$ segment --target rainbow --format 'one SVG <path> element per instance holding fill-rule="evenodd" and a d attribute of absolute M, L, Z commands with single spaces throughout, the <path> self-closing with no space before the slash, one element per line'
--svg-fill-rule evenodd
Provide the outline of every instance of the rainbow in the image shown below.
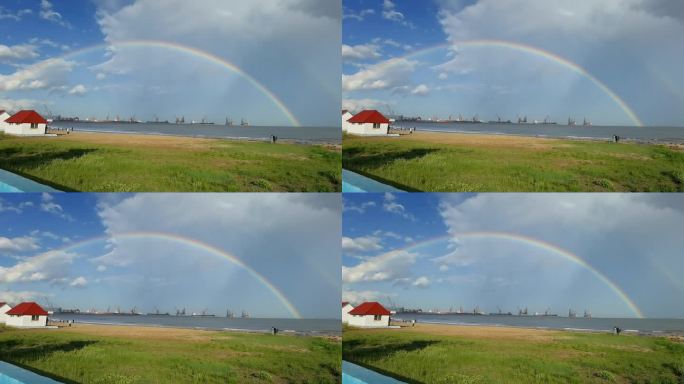
<path fill-rule="evenodd" d="M 245 79 L 263 94 L 271 100 L 285 116 L 292 125 L 300 127 L 301 123 L 286 106 L 283 101 L 265 86 L 245 71 L 227 60 L 211 53 L 192 47 L 173 42 L 157 40 L 122 40 L 97 44 L 71 51 L 58 57 L 49 60 L 60 59 L 65 59 L 104 48 L 120 47 L 143 48 L 159 48 L 190 55 L 220 66 L 240 76 Z M 35 65 L 40 66 L 41 62 Z"/>
<path fill-rule="evenodd" d="M 244 269 L 271 292 L 286 308 L 293 317 L 300 319 L 302 318 L 301 314 L 279 289 L 262 275 L 238 258 L 226 251 L 204 242 L 194 239 L 174 234 L 160 232 L 142 231 L 137 232 L 131 232 L 113 233 L 94 237 L 84 240 L 68 244 L 58 250 L 63 251 L 67 251 L 104 240 L 129 239 L 158 239 L 183 244 L 222 258 Z"/>
<path fill-rule="evenodd" d="M 517 234 L 502 232 L 494 232 L 482 231 L 480 232 L 468 232 L 445 235 L 429 239 L 411 244 L 398 250 L 409 250 L 421 246 L 434 244 L 447 239 L 479 238 L 488 239 L 501 239 L 524 244 L 544 250 L 571 262 L 589 271 L 616 294 L 632 312 L 636 316 L 640 318 L 644 317 L 643 313 L 628 295 L 620 287 L 601 272 L 577 255 L 567 250 L 553 244 L 537 239 Z"/>
<path fill-rule="evenodd" d="M 633 123 L 640 127 L 644 126 L 636 114 L 623 99 L 614 92 L 604 83 L 578 64 L 556 54 L 536 47 L 520 43 L 502 40 L 484 39 L 477 39 L 473 40 L 467 40 L 445 43 L 413 51 L 401 57 L 405 59 L 447 48 L 456 47 L 488 47 L 503 48 L 531 54 L 551 61 L 569 69 L 578 74 L 588 79 L 612 99 L 624 112 Z"/>

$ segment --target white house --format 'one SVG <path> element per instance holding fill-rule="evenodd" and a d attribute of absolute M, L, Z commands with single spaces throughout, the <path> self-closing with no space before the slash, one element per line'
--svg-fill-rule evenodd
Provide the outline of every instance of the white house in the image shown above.
<path fill-rule="evenodd" d="M 352 124 L 347 121 L 353 117 L 353 115 L 350 111 L 346 110 L 342 110 L 342 128 L 343 132 L 348 132 L 349 128 Z"/>
<path fill-rule="evenodd" d="M 8 315 L 5 314 L 12 308 L 8 303 L 4 302 L 0 302 L 0 323 L 4 323 L 3 324 L 7 322 Z"/>
<path fill-rule="evenodd" d="M 390 311 L 388 310 L 378 302 L 364 302 L 353 309 L 348 313 L 349 315 L 348 323 L 350 326 L 374 328 L 389 327 L 390 317 Z"/>
<path fill-rule="evenodd" d="M 350 302 L 342 302 L 342 322 L 346 324 L 350 323 L 349 322 L 349 318 L 352 316 L 348 314 L 350 313 L 349 312 L 354 309 Z"/>
<path fill-rule="evenodd" d="M 10 119 L 10 115 L 7 111 L 3 110 L 0 110 L 0 132 L 4 132 L 6 127 L 9 125 L 6 121 L 9 117 Z"/>
<path fill-rule="evenodd" d="M 7 317 L 6 325 L 16 327 L 47 327 L 48 312 L 44 310 L 41 306 L 34 302 L 23 302 L 6 312 Z"/>
<path fill-rule="evenodd" d="M 357 135 L 369 135 L 374 136 L 389 135 L 389 126 L 390 122 L 386 117 L 376 110 L 364 110 L 353 116 L 347 120 L 348 125 L 346 132 Z"/>
<path fill-rule="evenodd" d="M 31 110 L 22 110 L 8 118 L 5 122 L 8 124 L 5 127 L 5 133 L 15 135 L 45 135 L 48 121 L 35 111 Z"/>

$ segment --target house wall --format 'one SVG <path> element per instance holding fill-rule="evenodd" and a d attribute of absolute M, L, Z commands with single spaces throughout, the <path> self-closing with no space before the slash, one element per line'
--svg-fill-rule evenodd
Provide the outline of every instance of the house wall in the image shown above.
<path fill-rule="evenodd" d="M 4 121 L 10 117 L 10 115 L 6 112 L 0 115 L 0 132 L 4 132 L 6 128 L 9 124 Z"/>
<path fill-rule="evenodd" d="M 353 117 L 354 116 L 350 113 L 348 112 L 342 115 L 342 129 L 345 133 L 346 132 L 348 131 L 350 126 L 352 124 L 347 121 Z"/>
<path fill-rule="evenodd" d="M 6 323 L 8 316 L 7 314 L 6 316 L 6 312 L 10 310 L 12 308 L 8 305 L 6 304 L 1 307 L 0 308 L 0 323 Z"/>
<path fill-rule="evenodd" d="M 373 315 L 350 315 L 349 319 L 348 324 L 352 326 L 363 327 L 389 327 L 390 316 L 386 315 L 381 316 L 381 320 L 375 321 Z"/>
<path fill-rule="evenodd" d="M 31 128 L 31 124 L 24 123 L 26 124 L 8 124 L 5 129 L 5 133 L 16 135 L 44 135 L 46 132 L 46 124 L 38 124 L 38 128 Z"/>
<path fill-rule="evenodd" d="M 352 316 L 347 313 L 355 308 L 352 305 L 348 304 L 343 307 L 342 308 L 342 322 L 344 323 L 348 323 L 349 319 Z"/>
<path fill-rule="evenodd" d="M 31 320 L 32 316 L 28 315 L 23 316 L 9 315 L 6 323 L 8 326 L 21 327 L 42 327 L 47 326 L 47 316 L 40 316 L 36 322 Z"/>
<path fill-rule="evenodd" d="M 373 128 L 373 123 L 362 123 L 364 124 L 356 123 L 349 123 L 347 130 L 348 133 L 359 135 L 387 135 L 388 133 L 389 124 L 385 123 L 380 124 L 380 128 Z"/>

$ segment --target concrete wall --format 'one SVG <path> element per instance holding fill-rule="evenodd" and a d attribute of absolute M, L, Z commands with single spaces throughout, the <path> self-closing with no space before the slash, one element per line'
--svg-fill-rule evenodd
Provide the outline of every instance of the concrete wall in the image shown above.
<path fill-rule="evenodd" d="M 388 133 L 389 124 L 383 123 L 379 124 L 379 128 L 374 128 L 372 123 L 362 123 L 364 124 L 356 123 L 349 123 L 347 130 L 347 132 L 351 134 L 362 135 L 387 135 Z"/>
<path fill-rule="evenodd" d="M 4 132 L 6 128 L 9 124 L 4 121 L 10 117 L 11 117 L 8 113 L 4 112 L 3 114 L 0 114 L 0 132 Z"/>
<path fill-rule="evenodd" d="M 22 316 L 10 315 L 7 320 L 6 324 L 9 326 L 20 327 L 42 327 L 47 326 L 47 316 L 39 316 L 37 321 L 32 321 L 32 316 L 28 315 Z"/>
<path fill-rule="evenodd" d="M 352 124 L 348 122 L 349 119 L 353 117 L 353 116 L 351 113 L 347 112 L 346 113 L 342 115 L 342 128 L 343 132 L 347 132 L 349 128 L 351 125 Z"/>
<path fill-rule="evenodd" d="M 350 315 L 348 323 L 349 325 L 359 327 L 389 327 L 390 316 L 386 315 L 381 316 L 380 320 L 374 320 L 374 315 L 363 315 L 365 316 L 357 315 Z"/>
<path fill-rule="evenodd" d="M 46 132 L 46 124 L 37 124 L 37 128 L 31 128 L 31 124 L 25 124 L 8 124 L 5 129 L 5 133 L 9 134 L 18 135 L 44 135 Z"/>
<path fill-rule="evenodd" d="M 348 304 L 343 307 L 342 308 L 342 322 L 344 323 L 348 323 L 349 319 L 351 316 L 348 312 L 355 308 L 350 304 Z"/>
<path fill-rule="evenodd" d="M 1 307 L 0 308 L 0 323 L 6 323 L 8 317 L 6 314 L 6 312 L 10 310 L 12 308 L 8 305 L 6 304 Z"/>

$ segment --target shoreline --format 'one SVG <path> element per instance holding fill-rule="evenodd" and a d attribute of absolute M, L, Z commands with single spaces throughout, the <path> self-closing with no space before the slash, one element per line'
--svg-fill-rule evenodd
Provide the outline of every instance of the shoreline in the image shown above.
<path fill-rule="evenodd" d="M 193 139 L 207 139 L 226 140 L 242 142 L 261 142 L 270 143 L 270 137 L 228 136 L 219 136 L 195 134 L 177 134 L 157 132 L 140 132 L 109 130 L 101 130 L 77 128 L 65 135 L 57 135 L 57 137 L 68 137 L 72 135 L 87 134 L 91 134 L 128 135 L 136 137 L 142 136 L 157 137 L 171 137 Z M 279 136 L 278 141 L 283 143 L 292 144 L 308 145 L 327 146 L 341 146 L 341 137 L 338 141 L 325 139 L 318 140 L 312 139 L 280 138 Z M 52 127 L 58 129 L 63 127 Z"/>
<path fill-rule="evenodd" d="M 613 143 L 612 138 L 608 137 L 574 136 L 557 136 L 538 134 L 534 135 L 530 134 L 495 132 L 469 131 L 452 131 L 429 129 L 417 129 L 411 134 L 404 134 L 399 136 L 424 138 L 431 135 L 449 135 L 466 137 L 495 138 L 493 137 L 505 139 L 507 138 L 524 139 L 551 140 L 584 141 L 595 142 Z M 673 147 L 680 149 L 684 149 L 684 138 L 680 139 L 675 138 L 663 139 L 639 139 L 635 138 L 621 137 L 619 143 L 628 143 L 650 145 L 663 145 Z"/>
<path fill-rule="evenodd" d="M 555 328 L 551 327 L 496 324 L 468 323 L 453 323 L 422 321 L 416 323 L 415 327 L 408 326 L 406 321 L 393 321 L 390 325 L 396 325 L 403 329 L 417 329 L 430 334 L 424 330 L 428 329 L 435 330 L 466 330 L 478 332 L 490 332 L 493 330 L 516 333 L 517 332 L 523 333 L 527 331 L 554 332 L 570 332 L 600 334 L 613 334 L 612 329 L 577 328 L 571 327 Z M 673 330 L 665 331 L 644 331 L 633 329 L 623 329 L 622 334 L 629 335 L 651 337 L 670 337 L 680 339 L 684 341 L 684 330 L 678 331 Z"/>
<path fill-rule="evenodd" d="M 109 327 L 124 328 L 128 330 L 141 328 L 148 330 L 158 330 L 156 331 L 166 330 L 221 332 L 249 333 L 260 334 L 269 334 L 272 332 L 268 329 L 229 328 L 218 328 L 195 326 L 180 326 L 157 324 L 143 324 L 87 321 L 74 321 L 70 327 L 68 321 L 58 321 L 50 320 L 47 325 L 56 326 L 60 329 L 76 329 L 86 327 L 91 328 L 104 327 Z M 334 338 L 341 337 L 341 329 L 339 332 L 331 331 L 310 331 L 280 330 L 277 333 L 294 336 L 317 337 Z"/>

